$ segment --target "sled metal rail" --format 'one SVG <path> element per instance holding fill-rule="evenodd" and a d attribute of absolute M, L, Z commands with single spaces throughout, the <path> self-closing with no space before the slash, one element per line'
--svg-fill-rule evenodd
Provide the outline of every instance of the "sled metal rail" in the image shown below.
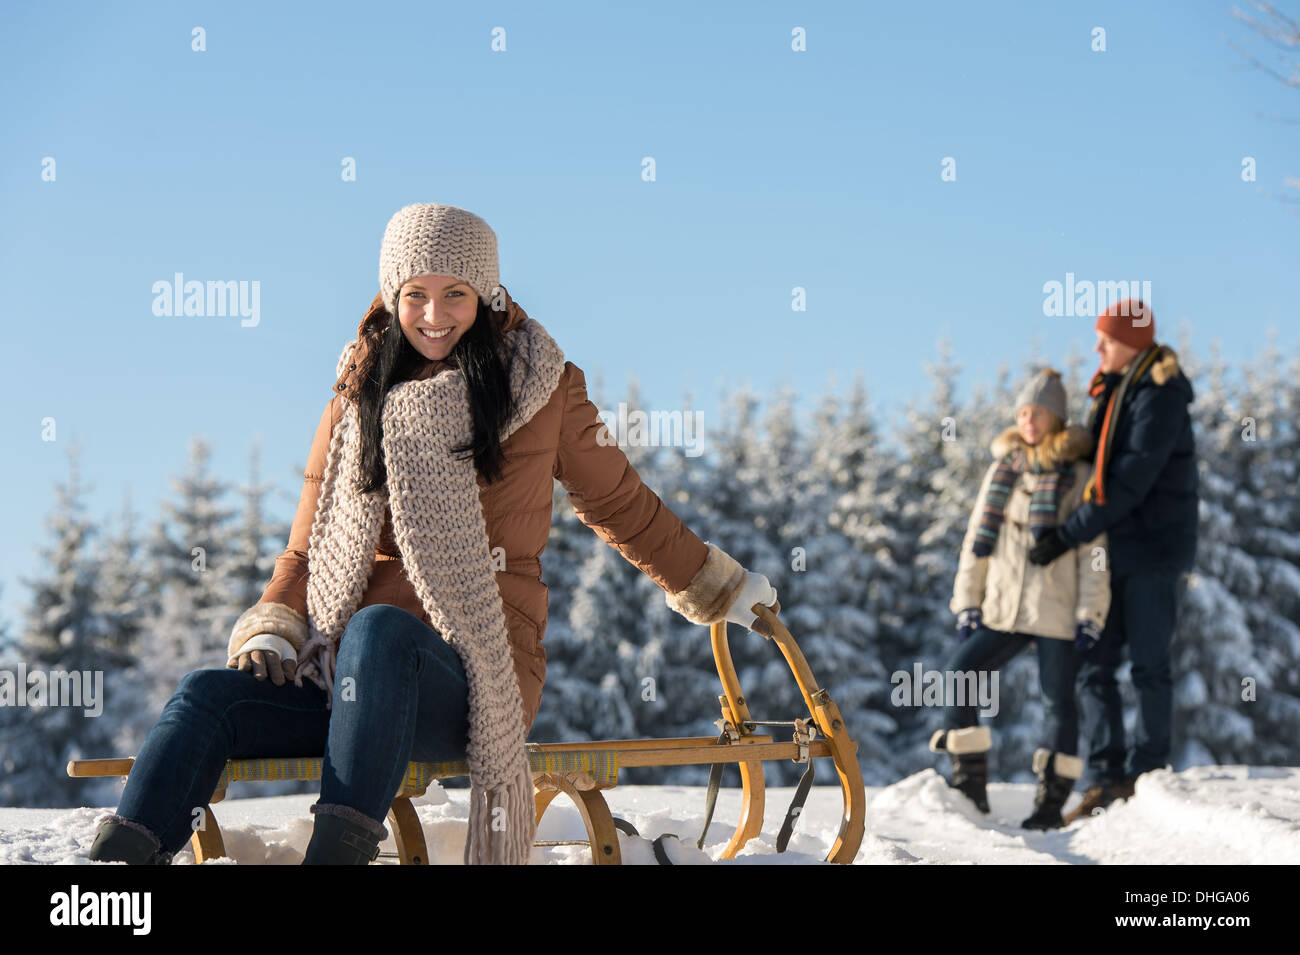
<path fill-rule="evenodd" d="M 527 744 L 533 774 L 535 819 L 539 823 L 553 798 L 562 793 L 569 797 L 583 818 L 594 864 L 621 864 L 616 822 L 601 793 L 616 786 L 620 767 L 737 764 L 741 776 L 742 800 L 739 823 L 718 858 L 731 859 L 762 830 L 766 798 L 763 761 L 786 759 L 802 764 L 819 757 L 834 761 L 842 796 L 842 816 L 839 830 L 825 861 L 848 864 L 856 857 L 865 829 L 865 791 L 856 753 L 857 747 L 828 691 L 819 687 L 797 643 L 775 614 L 764 605 L 755 605 L 754 612 L 771 626 L 772 636 L 791 670 L 810 716 L 793 721 L 759 721 L 751 718 L 729 648 L 725 621 L 711 625 L 711 646 L 722 687 L 719 737 L 708 736 Z M 226 854 L 211 804 L 222 801 L 230 781 L 278 779 L 319 779 L 321 756 L 298 759 L 230 759 L 205 810 L 203 822 L 191 839 L 197 862 Z M 431 780 L 467 775 L 466 762 L 412 763 L 388 814 L 401 864 L 427 864 L 428 859 L 422 829 L 410 800 L 424 793 Z M 71 777 L 127 776 L 135 760 L 124 758 L 70 760 L 66 770 Z M 755 729 L 761 726 L 794 726 L 794 740 L 781 743 Z M 805 723 L 815 727 L 815 733 L 799 734 Z M 793 826 L 793 812 L 785 824 Z"/>

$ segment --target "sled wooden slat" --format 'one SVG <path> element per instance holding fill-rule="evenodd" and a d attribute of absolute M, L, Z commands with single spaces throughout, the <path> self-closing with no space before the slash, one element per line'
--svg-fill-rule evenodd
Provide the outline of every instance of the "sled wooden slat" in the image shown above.
<path fill-rule="evenodd" d="M 703 746 L 716 745 L 717 736 L 699 736 L 697 737 L 659 738 L 654 737 L 622 740 L 594 740 L 577 743 L 549 743 L 527 744 L 543 751 L 565 751 L 580 747 L 584 750 L 595 751 L 620 751 L 642 749 L 655 749 L 664 747 L 667 742 L 677 746 L 699 745 Z M 754 739 L 763 739 L 770 741 L 770 736 L 762 737 L 755 735 Z M 624 757 L 619 760 L 624 765 L 628 765 Z"/>
<path fill-rule="evenodd" d="M 673 747 L 665 746 L 670 740 L 658 741 L 661 748 L 632 751 L 619 756 L 622 767 L 648 766 L 692 765 L 722 763 L 739 763 L 744 764 L 757 761 L 781 759 L 795 759 L 798 755 L 798 747 L 793 743 L 752 743 L 743 739 L 731 745 L 718 746 L 715 738 L 710 746 Z M 810 743 L 810 755 L 816 757 L 832 757 L 831 748 L 826 741 L 819 740 Z"/>
<path fill-rule="evenodd" d="M 772 627 L 773 636 L 798 685 L 808 711 L 805 721 L 816 730 L 814 737 L 778 742 L 767 732 L 755 732 L 729 649 L 725 621 L 711 625 L 711 644 L 723 691 L 720 697 L 722 738 L 707 736 L 526 744 L 534 785 L 534 813 L 538 823 L 555 797 L 563 793 L 573 802 L 583 820 L 595 865 L 621 864 L 618 834 L 602 792 L 617 785 L 620 767 L 720 764 L 738 764 L 743 786 L 740 822 L 718 858 L 733 859 L 747 842 L 761 833 L 765 807 L 764 760 L 785 759 L 801 762 L 814 758 L 831 758 L 835 764 L 843 800 L 842 824 L 825 861 L 848 863 L 856 856 L 865 829 L 865 791 L 856 755 L 857 747 L 828 692 L 817 684 L 806 661 L 790 633 L 769 608 L 756 604 L 752 610 Z M 225 855 L 224 844 L 211 804 L 222 801 L 231 782 L 320 779 L 322 757 L 229 759 L 204 812 L 204 825 L 191 839 L 197 863 Z M 423 832 L 411 799 L 423 794 L 433 780 L 469 775 L 466 760 L 440 763 L 411 763 L 387 815 L 402 865 L 425 865 L 429 862 Z M 66 767 L 70 777 L 129 776 L 134 761 L 133 757 L 71 760 Z"/>

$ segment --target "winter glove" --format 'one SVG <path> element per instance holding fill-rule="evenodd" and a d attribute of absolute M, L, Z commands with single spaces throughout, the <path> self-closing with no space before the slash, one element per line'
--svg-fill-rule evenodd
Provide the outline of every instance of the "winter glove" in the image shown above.
<path fill-rule="evenodd" d="M 1029 550 L 1028 558 L 1031 563 L 1042 566 L 1049 564 L 1070 549 L 1070 545 L 1066 542 L 1061 533 L 1059 527 L 1055 527 L 1050 531 Z"/>
<path fill-rule="evenodd" d="M 707 552 L 705 560 L 684 590 L 665 592 L 665 601 L 668 607 L 694 623 L 706 626 L 725 621 L 736 622 L 769 638 L 773 635 L 767 623 L 756 617 L 751 608 L 760 602 L 776 613 L 780 609 L 775 590 L 764 576 L 746 571 L 732 556 L 706 540 Z"/>
<path fill-rule="evenodd" d="M 1093 649 L 1101 638 L 1101 628 L 1094 622 L 1090 620 L 1077 622 L 1075 633 L 1075 650 L 1080 653 L 1085 653 Z"/>
<path fill-rule="evenodd" d="M 959 643 L 965 640 L 982 625 L 982 614 L 980 607 L 964 609 L 958 614 L 956 627 Z"/>
<path fill-rule="evenodd" d="M 726 614 L 725 619 L 768 637 L 773 635 L 770 627 L 767 622 L 757 617 L 751 608 L 756 604 L 763 604 L 776 613 L 780 608 L 775 589 L 765 576 L 747 570 L 745 582 Z"/>
<path fill-rule="evenodd" d="M 276 685 L 282 685 L 285 678 L 295 679 L 297 667 L 297 650 L 308 641 L 308 628 L 306 619 L 302 613 L 286 605 L 275 602 L 260 602 L 247 609 L 235 622 L 228 642 L 226 667 L 251 672 L 261 681 L 269 674 Z"/>
<path fill-rule="evenodd" d="M 228 660 L 227 667 L 253 673 L 257 679 L 264 680 L 269 674 L 274 685 L 283 685 L 287 679 L 293 680 L 296 668 L 296 656 L 290 643 L 272 634 L 261 634 L 244 642 L 238 655 Z M 279 645 L 280 653 L 271 647 Z"/>

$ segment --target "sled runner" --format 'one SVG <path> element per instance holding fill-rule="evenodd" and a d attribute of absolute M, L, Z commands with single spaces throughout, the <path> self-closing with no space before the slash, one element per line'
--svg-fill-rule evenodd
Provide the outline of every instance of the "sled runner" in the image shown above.
<path fill-rule="evenodd" d="M 829 692 L 819 687 L 797 643 L 773 612 L 760 604 L 753 610 L 771 625 L 777 643 L 801 691 L 808 715 L 788 721 L 752 720 L 732 661 L 724 621 L 711 625 L 712 650 L 723 689 L 718 736 L 526 744 L 533 775 L 535 815 L 538 824 L 553 799 L 562 792 L 574 803 L 584 821 L 594 864 L 619 865 L 621 861 L 617 830 L 638 834 L 630 824 L 612 816 L 601 792 L 616 786 L 620 767 L 711 764 L 704 829 L 696 844 L 703 848 L 725 764 L 737 764 L 742 779 L 742 804 L 739 824 L 718 859 L 731 859 L 762 829 L 765 807 L 764 760 L 788 759 L 807 766 L 778 836 L 777 850 L 784 851 L 813 780 L 813 759 L 828 758 L 834 762 L 844 803 L 839 831 L 825 861 L 848 864 L 855 858 L 865 829 L 865 792 L 854 743 Z M 197 863 L 224 855 L 224 844 L 211 805 L 222 800 L 230 782 L 256 780 L 312 780 L 320 778 L 322 757 L 229 759 L 191 842 Z M 466 760 L 442 763 L 412 763 L 388 813 L 400 864 L 428 864 L 423 831 L 410 800 L 424 793 L 432 780 L 469 775 Z M 66 768 L 70 777 L 128 776 L 133 758 L 71 760 Z M 755 730 L 768 725 L 790 727 L 792 740 L 783 743 Z M 671 865 L 662 844 L 667 834 L 654 841 L 657 860 Z M 536 845 L 569 844 L 538 841 Z"/>

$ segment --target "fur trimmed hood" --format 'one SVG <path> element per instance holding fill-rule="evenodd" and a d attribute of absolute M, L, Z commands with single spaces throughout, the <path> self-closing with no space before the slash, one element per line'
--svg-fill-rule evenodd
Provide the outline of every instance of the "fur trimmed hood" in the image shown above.
<path fill-rule="evenodd" d="M 1015 426 L 1009 427 L 996 437 L 989 447 L 995 459 L 1000 459 L 1017 447 L 1024 448 L 1031 467 L 1044 470 L 1056 470 L 1076 460 L 1089 458 L 1095 448 L 1095 438 L 1089 430 L 1077 425 L 1070 426 L 1046 436 L 1035 446 L 1027 445 Z"/>
<path fill-rule="evenodd" d="M 1161 346 L 1162 354 L 1151 367 L 1149 373 L 1155 385 L 1163 385 L 1179 373 L 1180 369 L 1176 354 L 1169 346 Z"/>

